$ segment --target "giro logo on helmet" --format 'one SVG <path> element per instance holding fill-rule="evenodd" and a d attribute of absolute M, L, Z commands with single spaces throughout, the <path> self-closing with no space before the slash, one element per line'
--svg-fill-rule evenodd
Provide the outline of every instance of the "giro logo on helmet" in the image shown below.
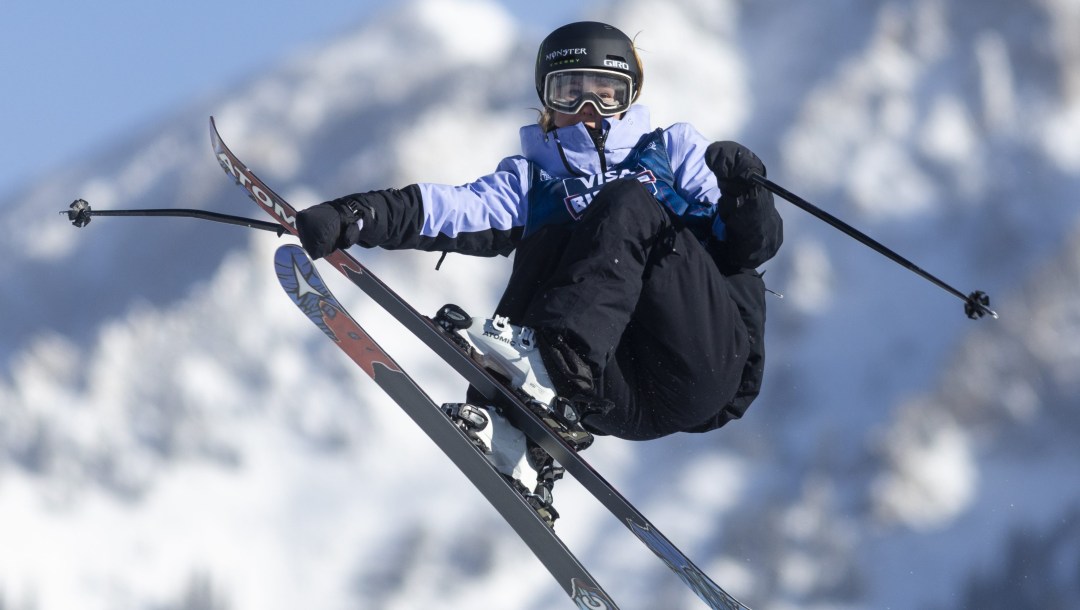
<path fill-rule="evenodd" d="M 602 62 L 604 66 L 613 68 L 625 70 L 629 70 L 631 68 L 627 62 L 610 59 L 606 59 Z"/>

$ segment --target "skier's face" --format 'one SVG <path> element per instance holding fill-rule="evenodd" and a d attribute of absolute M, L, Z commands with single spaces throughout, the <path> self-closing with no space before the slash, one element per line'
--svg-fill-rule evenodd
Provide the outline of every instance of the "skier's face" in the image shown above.
<path fill-rule="evenodd" d="M 590 128 L 596 128 L 602 118 L 592 104 L 585 104 L 580 111 L 575 114 L 567 114 L 559 112 L 555 112 L 555 126 L 559 128 L 565 127 L 579 123 L 583 123 Z"/>
<path fill-rule="evenodd" d="M 585 104 L 580 111 L 575 114 L 567 114 L 559 112 L 554 112 L 554 121 L 555 127 L 560 128 L 582 123 L 588 128 L 595 129 L 602 124 L 603 117 L 600 115 L 592 104 Z M 621 118 L 621 113 L 614 118 Z"/>
<path fill-rule="evenodd" d="M 584 69 L 586 70 L 565 70 L 553 72 L 546 76 L 543 97 L 546 106 L 555 112 L 555 127 L 562 127 L 582 123 L 591 128 L 595 128 L 600 124 L 603 116 L 620 116 L 632 104 L 632 79 L 627 75 L 606 70 Z"/>

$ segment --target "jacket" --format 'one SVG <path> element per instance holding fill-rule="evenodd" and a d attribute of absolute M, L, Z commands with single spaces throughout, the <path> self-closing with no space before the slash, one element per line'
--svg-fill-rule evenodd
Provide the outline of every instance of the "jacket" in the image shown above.
<path fill-rule="evenodd" d="M 366 247 L 453 252 L 481 256 L 509 255 L 521 240 L 527 226 L 531 166 L 535 166 L 553 178 L 600 175 L 627 157 L 641 139 L 651 133 L 648 108 L 635 104 L 620 118 L 609 118 L 603 154 L 598 153 L 594 141 L 581 123 L 544 133 L 537 124 L 520 128 L 522 154 L 503 158 L 493 172 L 464 185 L 421 183 L 403 188 L 350 195 L 375 209 L 375 220 L 365 222 L 359 243 Z M 676 182 L 673 186 L 683 200 L 696 204 L 690 208 L 699 221 L 705 217 L 711 224 L 711 235 L 703 237 L 728 269 L 756 268 L 773 256 L 782 242 L 782 224 L 768 196 L 768 205 L 762 211 L 743 212 L 734 225 L 724 210 L 724 196 L 705 160 L 705 150 L 711 142 L 686 123 L 676 123 L 662 132 Z M 753 240 L 749 247 L 739 238 L 741 226 L 749 227 Z M 753 208 L 729 202 L 728 209 Z"/>

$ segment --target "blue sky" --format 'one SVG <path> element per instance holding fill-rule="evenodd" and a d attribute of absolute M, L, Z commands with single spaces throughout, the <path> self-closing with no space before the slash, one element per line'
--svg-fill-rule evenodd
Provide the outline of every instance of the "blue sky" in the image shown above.
<path fill-rule="evenodd" d="M 88 154 L 132 131 L 149 125 L 201 97 L 226 90 L 246 74 L 269 69 L 291 53 L 353 28 L 390 3 L 386 0 L 336 0 L 273 2 L 250 0 L 162 2 L 128 0 L 77 2 L 53 0 L 4 0 L 0 5 L 0 202 L 13 194 L 13 190 L 45 175 L 48 170 Z M 543 28 L 576 19 L 581 13 L 581 0 L 534 3 L 521 0 L 501 0 L 512 13 Z"/>

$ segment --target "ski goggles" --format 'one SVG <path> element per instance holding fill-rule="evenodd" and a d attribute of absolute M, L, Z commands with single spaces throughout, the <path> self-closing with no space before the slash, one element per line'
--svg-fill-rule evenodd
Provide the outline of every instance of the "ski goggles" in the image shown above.
<path fill-rule="evenodd" d="M 546 107 L 565 114 L 577 114 L 585 105 L 591 102 L 601 116 L 612 116 L 626 111 L 633 102 L 633 82 L 629 75 L 613 71 L 596 69 L 576 69 L 552 72 L 545 77 L 543 101 Z"/>

